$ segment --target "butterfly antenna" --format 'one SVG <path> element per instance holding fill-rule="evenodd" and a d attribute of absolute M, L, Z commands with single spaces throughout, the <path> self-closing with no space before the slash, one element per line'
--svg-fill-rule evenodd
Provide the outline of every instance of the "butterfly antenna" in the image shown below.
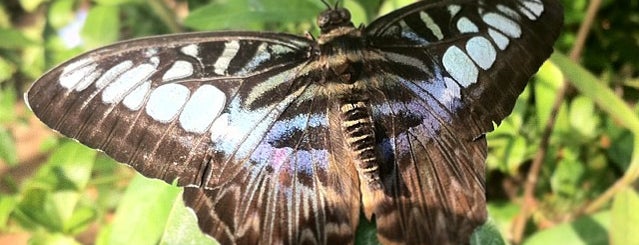
<path fill-rule="evenodd" d="M 321 1 L 330 11 L 332 9 L 331 5 L 327 2 L 325 1 L 327 0 L 321 0 Z"/>
<path fill-rule="evenodd" d="M 339 1 L 340 0 L 337 0 L 334 5 L 334 9 L 338 9 Z"/>

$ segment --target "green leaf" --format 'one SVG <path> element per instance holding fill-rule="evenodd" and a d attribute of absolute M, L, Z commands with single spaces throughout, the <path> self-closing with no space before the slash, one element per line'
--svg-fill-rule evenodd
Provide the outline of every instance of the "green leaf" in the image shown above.
<path fill-rule="evenodd" d="M 24 10 L 28 11 L 26 12 L 31 12 L 35 11 L 38 6 L 44 2 L 46 1 L 44 0 L 19 0 L 20 4 Z"/>
<path fill-rule="evenodd" d="M 74 19 L 75 13 L 74 8 L 75 0 L 57 0 L 52 2 L 49 8 L 49 12 L 47 16 L 49 21 L 50 25 L 56 29 L 62 28 L 68 24 Z"/>
<path fill-rule="evenodd" d="M 521 209 L 521 207 L 515 203 L 502 201 L 501 202 L 497 202 L 491 201 L 487 205 L 488 212 L 492 223 L 497 227 L 501 234 L 509 234 L 513 221 L 519 213 Z"/>
<path fill-rule="evenodd" d="M 57 233 L 53 233 L 37 232 L 29 239 L 29 245 L 82 245 L 78 241 L 74 240 L 74 238 L 63 234 Z"/>
<path fill-rule="evenodd" d="M 9 132 L 2 126 L 0 126 L 0 160 L 2 160 L 10 166 L 15 166 L 18 162 L 17 155 L 17 151 L 13 137 L 13 135 Z"/>
<path fill-rule="evenodd" d="M 579 150 L 567 148 L 562 152 L 566 155 L 558 163 L 551 177 L 552 191 L 561 195 L 574 196 L 577 192 L 581 191 L 580 184 L 585 172 L 585 166 L 578 160 Z"/>
<path fill-rule="evenodd" d="M 473 233 L 470 238 L 470 245 L 504 245 L 506 244 L 497 227 L 493 221 L 489 218 L 486 223 L 476 229 Z"/>
<path fill-rule="evenodd" d="M 551 61 L 558 66 L 569 81 L 580 91 L 586 96 L 593 100 L 601 108 L 620 123 L 632 131 L 635 135 L 639 135 L 639 116 L 620 98 L 609 88 L 599 81 L 590 73 L 582 67 L 568 59 L 566 56 L 555 52 L 551 57 Z"/>
<path fill-rule="evenodd" d="M 99 236 L 105 236 L 100 239 L 98 244 L 133 244 L 142 245 L 146 244 L 153 245 L 158 244 L 165 232 L 173 232 L 167 231 L 168 221 L 177 199 L 181 199 L 180 193 L 181 189 L 177 187 L 169 185 L 159 180 L 149 179 L 137 174 L 131 182 L 117 209 L 116 215 L 109 229 L 103 232 L 108 232 Z"/>
<path fill-rule="evenodd" d="M 258 30 L 264 29 L 264 22 L 277 22 L 281 23 L 308 22 L 313 19 L 321 10 L 319 4 L 306 1 L 281 1 L 269 0 L 259 1 L 240 0 L 229 2 L 215 2 L 192 11 L 184 21 L 185 26 L 199 30 L 241 29 Z"/>
<path fill-rule="evenodd" d="M 344 3 L 344 7 L 350 11 L 351 15 L 351 20 L 353 24 L 357 27 L 359 24 L 363 23 L 367 23 L 368 19 L 366 11 L 359 3 L 353 0 L 345 0 Z M 317 16 L 318 12 L 311 16 Z"/>
<path fill-rule="evenodd" d="M 46 163 L 38 172 L 31 186 L 42 187 L 54 190 L 60 190 L 83 191 L 91 177 L 91 173 L 97 152 L 83 145 L 73 141 L 67 141 L 56 149 Z"/>
<path fill-rule="evenodd" d="M 374 222 L 370 222 L 365 218 L 363 214 L 360 216 L 360 220 L 356 231 L 355 238 L 355 245 L 375 245 L 380 244 L 377 238 L 377 234 L 376 225 Z"/>
<path fill-rule="evenodd" d="M 183 192 L 181 191 L 173 202 L 173 207 L 167 220 L 167 225 L 160 241 L 159 244 L 165 244 L 169 245 L 172 244 L 195 245 L 218 244 L 215 240 L 203 233 L 200 229 L 197 222 L 197 218 L 195 214 L 191 209 L 186 207 L 181 197 Z"/>
<path fill-rule="evenodd" d="M 16 197 L 12 195 L 7 195 L 3 194 L 1 195 L 0 196 L 0 230 L 5 230 L 8 224 L 8 219 L 9 221 L 10 216 L 14 211 L 18 203 Z"/>
<path fill-rule="evenodd" d="M 103 5 L 97 5 L 89 10 L 85 23 L 81 32 L 85 45 L 90 48 L 98 47 L 117 41 L 119 37 L 120 22 L 119 19 L 119 10 L 117 6 Z"/>
<path fill-rule="evenodd" d="M 592 215 L 582 217 L 570 223 L 566 223 L 538 232 L 534 234 L 524 241 L 523 245 L 538 245 L 557 244 L 559 241 L 561 245 L 583 245 L 608 244 L 608 231 L 610 227 L 610 219 L 611 215 L 609 211 L 605 211 Z"/>
<path fill-rule="evenodd" d="M 597 130 L 600 121 L 598 115 L 596 115 L 594 102 L 588 98 L 583 96 L 578 96 L 571 101 L 569 116 L 570 114 L 570 123 L 572 127 L 583 138 L 583 141 L 592 141 L 598 134 Z"/>
<path fill-rule="evenodd" d="M 0 35 L 2 38 L 2 42 L 0 42 L 0 48 L 7 49 L 16 49 L 25 47 L 36 43 L 29 39 L 21 32 L 15 29 L 0 28 Z"/>
<path fill-rule="evenodd" d="M 379 10 L 379 14 L 377 15 L 381 16 L 389 13 L 401 7 L 411 4 L 415 2 L 414 0 L 386 0 L 388 1 L 383 1 L 383 2 Z"/>
<path fill-rule="evenodd" d="M 2 57 L 0 57 L 0 84 L 5 81 L 9 80 L 14 74 L 16 72 L 16 68 L 14 64 L 8 61 Z"/>
<path fill-rule="evenodd" d="M 563 84 L 564 79 L 562 73 L 553 63 L 545 62 L 537 73 L 534 85 L 535 95 L 535 106 L 537 113 L 538 123 L 538 127 L 542 130 L 549 120 L 556 97 L 559 90 Z M 557 117 L 554 129 L 559 132 L 568 132 L 569 126 L 568 118 L 566 114 L 567 110 L 564 102 L 560 107 Z"/>
<path fill-rule="evenodd" d="M 637 208 L 639 208 L 639 194 L 631 188 L 627 187 L 615 195 L 612 208 L 611 226 L 615 228 L 610 230 L 611 244 L 616 245 L 635 245 L 639 244 L 639 239 L 637 239 L 637 228 L 639 225 L 639 212 L 637 212 Z"/>
<path fill-rule="evenodd" d="M 58 148 L 30 181 L 26 184 L 24 197 L 20 203 L 17 211 L 19 218 L 26 226 L 31 227 L 43 226 L 50 231 L 61 232 L 68 234 L 72 234 L 85 228 L 89 221 L 94 219 L 95 215 L 92 211 L 87 211 L 87 207 L 80 203 L 83 192 L 90 178 L 96 152 L 88 147 L 69 141 Z"/>
<path fill-rule="evenodd" d="M 141 0 L 95 0 L 95 2 L 100 4 L 103 5 L 110 5 L 112 6 L 125 4 L 130 3 L 135 3 L 144 2 Z"/>

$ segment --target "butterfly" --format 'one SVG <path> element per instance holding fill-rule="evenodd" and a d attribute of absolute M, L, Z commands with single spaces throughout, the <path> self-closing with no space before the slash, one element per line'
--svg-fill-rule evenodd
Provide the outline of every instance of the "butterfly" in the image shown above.
<path fill-rule="evenodd" d="M 104 152 L 114 159 L 127 164 L 146 176 L 184 186 L 184 202 L 197 213 L 200 229 L 224 244 L 351 244 L 361 215 L 377 224 L 377 238 L 384 244 L 465 244 L 474 229 L 487 219 L 484 175 L 487 144 L 484 135 L 509 114 L 528 80 L 549 56 L 563 21 L 562 8 L 556 0 L 436 0 L 416 2 L 377 19 L 367 26 L 354 27 L 348 9 L 329 5 L 316 19 L 321 32 L 317 38 L 267 32 L 229 31 L 158 36 L 121 42 L 82 54 L 52 69 L 37 80 L 26 94 L 26 100 L 37 117 L 54 130 Z"/>

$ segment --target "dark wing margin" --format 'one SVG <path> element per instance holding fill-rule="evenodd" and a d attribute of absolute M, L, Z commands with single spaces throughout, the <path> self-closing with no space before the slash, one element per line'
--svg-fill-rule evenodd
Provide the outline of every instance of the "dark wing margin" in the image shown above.
<path fill-rule="evenodd" d="M 380 18 L 365 29 L 370 51 L 382 54 L 388 62 L 372 69 L 380 74 L 372 78 L 381 85 L 371 92 L 371 106 L 376 127 L 385 187 L 374 202 L 364 203 L 364 210 L 371 210 L 377 222 L 379 240 L 386 244 L 467 244 L 474 229 L 486 220 L 485 177 L 486 139 L 482 136 L 493 129 L 493 123 L 498 123 L 511 112 L 517 98 L 530 78 L 550 55 L 563 21 L 562 8 L 556 0 L 463 1 L 442 1 L 418 2 Z"/>

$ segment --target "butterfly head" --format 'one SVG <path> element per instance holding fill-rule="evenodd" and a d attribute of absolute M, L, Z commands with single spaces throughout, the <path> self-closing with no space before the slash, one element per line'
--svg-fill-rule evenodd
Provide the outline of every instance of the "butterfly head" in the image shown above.
<path fill-rule="evenodd" d="M 351 15 L 347 9 L 336 6 L 334 7 L 330 7 L 319 15 L 317 19 L 317 24 L 323 34 L 328 33 L 333 30 L 342 27 L 354 27 L 354 26 L 350 19 Z"/>

